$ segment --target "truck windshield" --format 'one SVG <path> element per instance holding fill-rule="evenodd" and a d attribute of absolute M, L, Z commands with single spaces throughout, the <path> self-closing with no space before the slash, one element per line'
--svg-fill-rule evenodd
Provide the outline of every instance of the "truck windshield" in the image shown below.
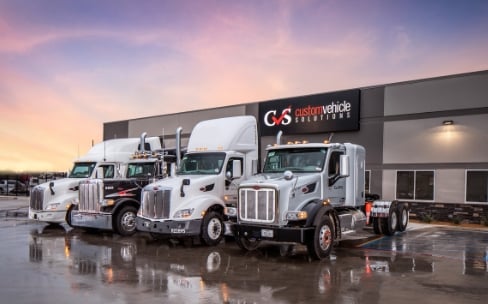
<path fill-rule="evenodd" d="M 70 178 L 87 178 L 91 176 L 92 172 L 96 166 L 96 162 L 83 162 L 81 163 L 75 163 L 69 175 Z"/>
<path fill-rule="evenodd" d="M 184 175 L 215 175 L 220 173 L 222 169 L 225 159 L 226 153 L 191 153 L 189 154 L 185 154 L 182 160 L 177 174 Z"/>
<path fill-rule="evenodd" d="M 271 173 L 284 172 L 285 170 L 289 170 L 293 172 L 318 172 L 322 171 L 327 152 L 327 148 L 291 148 L 289 149 L 281 149 L 269 151 L 267 155 L 263 171 L 263 173 Z"/>
<path fill-rule="evenodd" d="M 128 165 L 127 174 L 127 178 L 149 177 L 151 177 L 155 176 L 155 163 L 153 162 L 147 162 L 143 163 L 129 163 Z"/>

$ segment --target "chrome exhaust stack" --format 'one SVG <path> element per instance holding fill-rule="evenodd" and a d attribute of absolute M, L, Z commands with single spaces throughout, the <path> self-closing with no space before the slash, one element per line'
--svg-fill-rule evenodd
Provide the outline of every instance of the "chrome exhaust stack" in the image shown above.
<path fill-rule="evenodd" d="M 276 145 L 281 145 L 281 137 L 283 133 L 281 130 L 277 133 L 276 138 Z"/>
<path fill-rule="evenodd" d="M 143 132 L 140 137 L 139 151 L 141 152 L 145 152 L 146 151 L 145 146 L 145 141 L 147 134 L 147 132 Z"/>
<path fill-rule="evenodd" d="M 182 127 L 178 127 L 176 130 L 176 166 L 177 168 L 180 166 L 181 160 L 181 134 L 183 129 Z"/>

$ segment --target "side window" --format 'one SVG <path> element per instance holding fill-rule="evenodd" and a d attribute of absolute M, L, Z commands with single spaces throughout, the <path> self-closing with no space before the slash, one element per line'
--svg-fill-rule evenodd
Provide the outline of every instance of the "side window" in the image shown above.
<path fill-rule="evenodd" d="M 328 171 L 329 177 L 331 177 L 339 175 L 340 171 L 340 157 L 342 154 L 342 152 L 337 151 L 333 151 L 335 152 L 332 152 L 329 160 L 329 173 Z"/>
<path fill-rule="evenodd" d="M 114 178 L 114 166 L 112 165 L 105 165 L 107 166 L 103 166 L 103 172 L 104 178 Z"/>
<path fill-rule="evenodd" d="M 425 200 L 429 201 L 434 199 L 434 171 L 420 170 L 415 170 L 411 171 L 397 171 L 396 184 L 396 199 L 417 200 Z"/>
<path fill-rule="evenodd" d="M 488 203 L 488 171 L 482 170 L 467 170 L 466 175 L 466 202 L 475 202 Z"/>

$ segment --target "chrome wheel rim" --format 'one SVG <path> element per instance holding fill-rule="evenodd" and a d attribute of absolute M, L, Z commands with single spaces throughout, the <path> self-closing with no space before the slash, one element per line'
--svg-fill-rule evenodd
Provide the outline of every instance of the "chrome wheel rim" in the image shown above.
<path fill-rule="evenodd" d="M 319 233 L 319 245 L 321 249 L 321 250 L 326 251 L 328 250 L 331 244 L 331 230 L 329 226 L 325 225 L 321 227 Z"/>

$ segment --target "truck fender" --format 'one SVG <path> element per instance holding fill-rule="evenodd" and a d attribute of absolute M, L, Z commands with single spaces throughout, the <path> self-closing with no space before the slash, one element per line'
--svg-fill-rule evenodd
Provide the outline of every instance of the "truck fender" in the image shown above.
<path fill-rule="evenodd" d="M 193 208 L 195 209 L 193 214 L 191 218 L 194 219 L 202 218 L 201 213 L 206 212 L 213 210 L 217 211 L 223 214 L 223 209 L 224 211 L 225 206 L 224 202 L 219 198 L 215 196 L 202 196 L 195 199 L 189 200 L 183 204 L 178 206 L 178 209 L 173 211 L 172 217 L 177 210 Z"/>
<path fill-rule="evenodd" d="M 306 227 L 317 226 L 324 215 L 329 215 L 334 226 L 334 239 L 336 240 L 340 239 L 341 230 L 340 226 L 340 222 L 335 210 L 331 205 L 320 200 L 314 202 L 314 206 L 312 210 L 312 214 L 307 218 Z"/>
<path fill-rule="evenodd" d="M 117 200 L 114 207 L 111 212 L 112 214 L 116 214 L 120 209 L 127 205 L 132 205 L 138 209 L 140 208 L 140 202 L 136 200 L 129 198 L 124 198 Z"/>
<path fill-rule="evenodd" d="M 306 204 L 301 210 L 303 211 L 307 211 L 307 220 L 305 226 L 308 227 L 313 226 L 317 224 L 319 218 L 323 216 L 324 214 L 330 210 L 333 210 L 332 206 L 328 205 L 329 204 L 324 205 L 322 200 L 313 200 Z"/>
<path fill-rule="evenodd" d="M 74 227 L 71 224 L 71 215 L 73 210 L 78 210 L 78 204 L 74 204 L 74 203 L 70 205 L 69 206 L 66 213 L 65 218 L 66 223 L 71 227 Z"/>

